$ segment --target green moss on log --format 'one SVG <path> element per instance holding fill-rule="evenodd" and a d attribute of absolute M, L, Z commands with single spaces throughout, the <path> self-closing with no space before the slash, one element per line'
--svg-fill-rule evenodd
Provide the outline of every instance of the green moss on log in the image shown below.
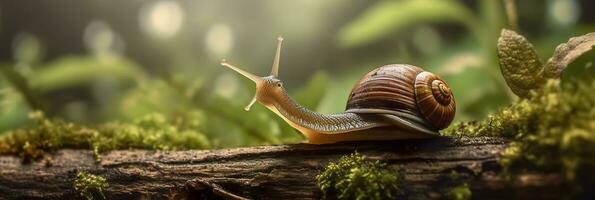
<path fill-rule="evenodd" d="M 35 112 L 30 114 L 30 118 L 36 121 L 37 126 L 30 128 L 22 128 L 11 131 L 0 136 L 0 154 L 9 154 L 18 155 L 26 160 L 40 158 L 47 151 L 51 151 L 66 148 L 94 150 L 97 159 L 100 159 L 99 152 L 107 150 L 137 148 L 142 149 L 174 150 L 183 149 L 202 149 L 210 147 L 210 142 L 202 133 L 198 132 L 198 128 L 190 123 L 181 124 L 182 122 L 174 120 L 169 120 L 160 114 L 154 114 L 146 116 L 129 123 L 117 122 L 102 124 L 95 126 L 87 126 L 58 120 L 48 119 L 40 112 Z"/>
<path fill-rule="evenodd" d="M 458 200 L 466 200 L 471 198 L 471 195 L 472 193 L 467 183 L 463 183 L 461 184 L 456 186 L 452 188 L 448 191 L 446 195 L 447 199 Z"/>
<path fill-rule="evenodd" d="M 376 161 L 369 161 L 362 155 L 357 153 L 342 157 L 338 162 L 329 164 L 321 174 L 317 176 L 317 184 L 323 193 L 323 199 L 356 199 L 360 200 L 371 199 L 393 199 L 402 193 L 401 185 L 402 177 L 398 171 L 387 169 L 386 165 Z"/>
<path fill-rule="evenodd" d="M 452 186 L 440 190 L 440 194 L 444 194 L 444 199 L 459 200 L 466 200 L 471 198 L 472 193 L 467 182 L 470 180 L 470 177 L 464 176 L 453 170 L 450 174 L 440 179 L 440 181 L 444 181 L 445 185 Z"/>
<path fill-rule="evenodd" d="M 519 173 L 529 172 L 550 173 L 561 174 L 564 178 L 564 183 L 574 194 L 583 195 L 592 195 L 591 186 L 595 185 L 595 82 L 589 83 L 579 83 L 560 86 L 558 81 L 550 80 L 547 85 L 538 91 L 534 91 L 529 98 L 518 101 L 506 108 L 482 121 L 461 123 L 456 125 L 445 131 L 445 135 L 455 136 L 459 135 L 472 136 L 500 136 L 509 138 L 513 140 L 510 146 L 502 153 L 501 164 L 506 174 L 511 177 Z"/>
<path fill-rule="evenodd" d="M 101 198 L 106 200 L 106 198 L 103 192 L 109 185 L 104 177 L 99 176 L 95 175 L 85 172 L 79 172 L 73 184 L 75 189 L 80 196 L 84 197 L 88 200 L 93 200 L 97 196 L 103 197 Z"/>

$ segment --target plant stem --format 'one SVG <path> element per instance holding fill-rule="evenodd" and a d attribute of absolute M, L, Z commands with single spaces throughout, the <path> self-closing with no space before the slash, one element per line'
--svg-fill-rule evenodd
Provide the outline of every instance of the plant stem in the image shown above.
<path fill-rule="evenodd" d="M 510 27 L 512 30 L 517 31 L 518 29 L 518 20 L 516 6 L 514 0 L 503 0 L 505 7 L 506 12 Z"/>
<path fill-rule="evenodd" d="M 44 113 L 48 113 L 45 106 L 40 100 L 38 94 L 31 89 L 26 78 L 12 68 L 12 66 L 5 66 L 0 68 L 1 72 L 12 86 L 21 94 L 24 99 L 31 109 L 36 110 L 40 110 L 44 112 Z"/>

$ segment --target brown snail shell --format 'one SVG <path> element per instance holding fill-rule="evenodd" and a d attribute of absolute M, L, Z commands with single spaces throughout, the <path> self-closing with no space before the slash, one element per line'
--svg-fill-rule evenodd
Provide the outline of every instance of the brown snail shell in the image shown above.
<path fill-rule="evenodd" d="M 364 75 L 356 84 L 352 90 L 347 103 L 346 112 L 364 113 L 370 110 L 384 112 L 395 115 L 405 120 L 413 123 L 420 124 L 431 130 L 440 130 L 445 128 L 450 124 L 454 117 L 456 110 L 454 98 L 450 89 L 446 83 L 439 77 L 418 67 L 404 64 L 393 64 L 380 67 Z"/>

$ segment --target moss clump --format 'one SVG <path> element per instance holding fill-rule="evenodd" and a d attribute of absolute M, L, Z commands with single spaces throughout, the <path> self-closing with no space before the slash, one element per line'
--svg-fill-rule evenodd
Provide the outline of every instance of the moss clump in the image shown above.
<path fill-rule="evenodd" d="M 559 81 L 551 80 L 540 90 L 532 92 L 531 97 L 527 99 L 522 99 L 490 116 L 485 120 L 481 121 L 465 122 L 454 125 L 444 131 L 444 135 L 453 136 L 461 135 L 464 136 L 501 136 L 513 139 L 536 135 L 541 132 L 546 132 L 564 130 L 575 127 L 579 129 L 588 130 L 595 130 L 595 125 L 591 124 L 595 118 L 593 111 L 595 104 L 595 86 L 595 82 L 590 84 L 580 83 L 561 87 Z"/>
<path fill-rule="evenodd" d="M 79 194 L 79 195 L 84 197 L 89 200 L 93 200 L 95 196 L 101 195 L 102 199 L 106 199 L 106 198 L 103 192 L 109 185 L 104 177 L 99 176 L 95 175 L 85 172 L 79 172 L 73 184 L 75 189 Z"/>
<path fill-rule="evenodd" d="M 321 174 L 317 176 L 317 184 L 323 193 L 323 198 L 352 199 L 364 200 L 365 199 L 393 199 L 402 193 L 400 182 L 403 178 L 396 171 L 388 170 L 385 165 L 377 161 L 367 161 L 364 156 L 356 152 L 348 156 L 344 156 L 336 163 L 330 163 Z"/>
<path fill-rule="evenodd" d="M 458 200 L 466 200 L 471 198 L 472 193 L 467 182 L 468 179 L 463 176 L 455 171 L 451 171 L 451 173 L 446 176 L 445 183 L 447 183 L 447 185 L 451 185 L 455 187 L 453 187 L 447 188 L 443 193 L 445 194 L 445 198 L 447 199 Z"/>
<path fill-rule="evenodd" d="M 446 193 L 446 197 L 449 199 L 458 200 L 466 200 L 471 198 L 471 194 L 472 194 L 467 183 L 463 183 L 461 184 L 456 186 L 452 188 Z"/>
<path fill-rule="evenodd" d="M 154 114 L 143 117 L 130 123 L 115 122 L 98 125 L 93 127 L 56 120 L 47 119 L 41 112 L 35 112 L 30 114 L 30 118 L 36 121 L 37 126 L 33 128 L 24 128 L 11 131 L 0 136 L 0 154 L 11 154 L 18 155 L 27 160 L 39 158 L 43 156 L 44 152 L 65 148 L 84 149 L 94 150 L 96 156 L 101 151 L 107 150 L 137 148 L 144 149 L 177 150 L 178 149 L 201 149 L 210 147 L 210 142 L 204 135 L 197 131 L 197 126 L 190 123 L 172 120 L 167 120 L 164 115 Z"/>
<path fill-rule="evenodd" d="M 482 121 L 458 124 L 446 131 L 446 135 L 489 136 L 502 136 L 513 139 L 513 143 L 502 154 L 501 165 L 509 177 L 522 172 L 560 173 L 565 179 L 565 184 L 578 194 L 589 195 L 582 192 L 590 192 L 589 187 L 595 185 L 595 92 L 595 82 L 560 86 L 559 81 L 549 81 L 544 88 L 531 94 L 529 99 L 521 100 Z"/>

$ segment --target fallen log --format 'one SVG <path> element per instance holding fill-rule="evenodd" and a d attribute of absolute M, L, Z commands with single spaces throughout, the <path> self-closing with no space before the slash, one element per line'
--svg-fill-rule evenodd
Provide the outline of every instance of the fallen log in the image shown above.
<path fill-rule="evenodd" d="M 315 178 L 329 162 L 336 161 L 342 156 L 347 155 L 356 151 L 372 160 L 380 160 L 390 167 L 397 167 L 403 172 L 405 195 L 410 199 L 431 199 L 444 197 L 444 189 L 452 186 L 442 179 L 454 172 L 465 178 L 472 193 L 472 197 L 480 199 L 526 198 L 556 198 L 561 195 L 558 189 L 559 177 L 555 175 L 525 175 L 513 180 L 502 179 L 500 166 L 497 162 L 500 152 L 509 144 L 505 139 L 484 137 L 464 138 L 443 138 L 424 140 L 412 140 L 377 142 L 360 142 L 323 145 L 296 144 L 211 150 L 171 151 L 139 150 L 122 150 L 106 152 L 101 155 L 102 160 L 97 162 L 92 151 L 86 150 L 61 150 L 48 154 L 41 160 L 25 163 L 18 157 L 7 155 L 0 156 L 0 198 L 15 199 L 77 199 L 81 198 L 74 188 L 73 183 L 78 172 L 86 172 L 104 177 L 110 185 L 103 192 L 107 199 L 218 199 L 317 199 L 321 197 Z"/>

